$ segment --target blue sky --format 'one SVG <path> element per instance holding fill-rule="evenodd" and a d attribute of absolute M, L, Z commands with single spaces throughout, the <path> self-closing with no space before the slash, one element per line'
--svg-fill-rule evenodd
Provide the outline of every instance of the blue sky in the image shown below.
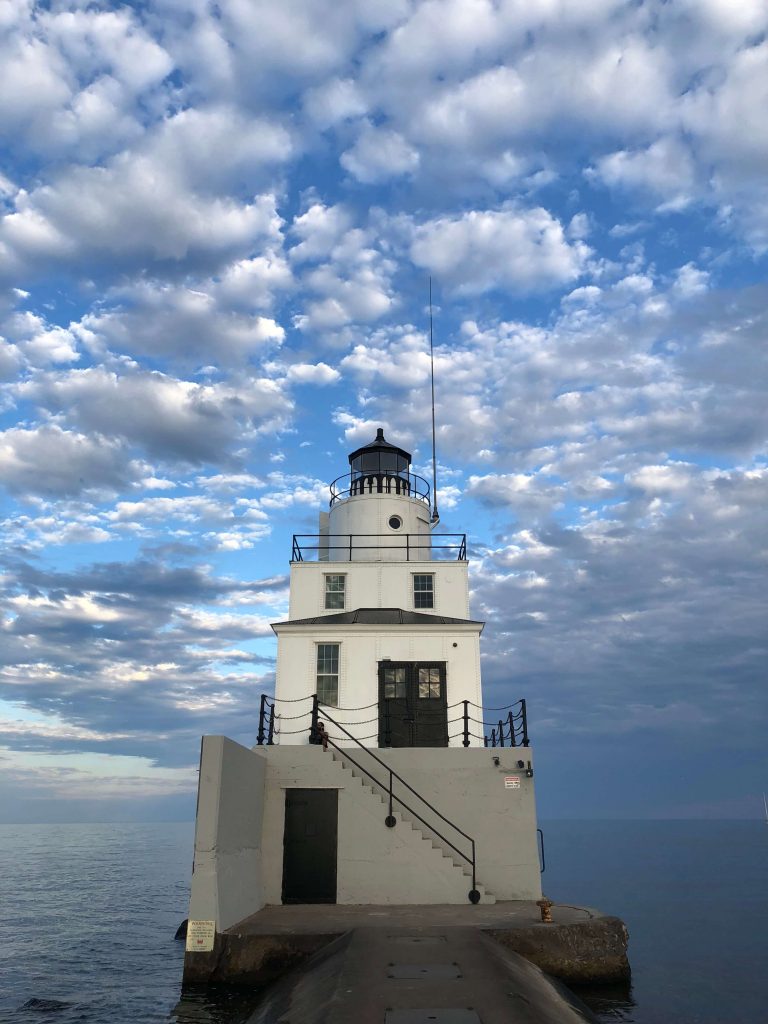
<path fill-rule="evenodd" d="M 0 8 L 0 469 L 2 532 L 0 668 L 0 821 L 191 818 L 200 734 L 221 732 L 252 743 L 259 695 L 273 685 L 274 643 L 269 624 L 285 615 L 291 533 L 310 532 L 348 453 L 382 427 L 427 470 L 430 453 L 427 286 L 433 277 L 441 526 L 470 535 L 473 615 L 485 619 L 484 678 L 488 705 L 528 698 L 543 817 L 748 817 L 759 813 L 768 778 L 766 759 L 766 248 L 768 244 L 768 14 L 759 0 L 674 0 L 668 3 L 327 0 L 44 4 L 10 1 Z"/>

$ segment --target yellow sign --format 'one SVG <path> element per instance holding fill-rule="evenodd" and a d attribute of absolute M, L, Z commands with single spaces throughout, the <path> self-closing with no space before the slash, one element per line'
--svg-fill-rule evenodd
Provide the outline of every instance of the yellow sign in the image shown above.
<path fill-rule="evenodd" d="M 215 921 L 211 920 L 196 921 L 190 920 L 188 924 L 186 943 L 186 951 L 193 951 L 208 952 L 213 950 L 215 935 Z"/>

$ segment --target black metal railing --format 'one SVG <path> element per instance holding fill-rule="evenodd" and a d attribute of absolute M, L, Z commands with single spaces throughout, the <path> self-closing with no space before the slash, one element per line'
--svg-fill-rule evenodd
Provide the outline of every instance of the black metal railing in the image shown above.
<path fill-rule="evenodd" d="M 483 721 L 484 726 L 493 725 L 490 734 L 485 734 L 484 741 L 485 747 L 529 747 L 526 700 L 521 699 L 509 709 L 506 716 L 497 720 L 495 724 L 490 721 Z"/>
<path fill-rule="evenodd" d="M 291 561 L 352 561 L 355 557 L 366 558 L 365 552 L 404 552 L 404 561 L 450 560 L 467 561 L 466 534 L 371 533 L 373 534 L 313 534 L 293 535 Z M 333 553 L 341 553 L 334 557 Z"/>
<path fill-rule="evenodd" d="M 503 708 L 485 709 L 468 700 L 460 701 L 434 713 L 435 717 L 446 714 L 447 741 L 460 739 L 462 747 L 470 747 L 473 739 L 487 747 L 526 748 L 530 746 L 525 698 Z M 257 737 L 257 745 L 272 745 L 283 730 L 286 735 L 307 735 L 311 713 L 309 706 L 298 714 L 287 715 L 276 712 L 276 703 L 298 704 L 315 699 L 315 695 L 309 694 L 302 698 L 285 701 L 278 701 L 263 694 L 260 699 L 259 723 Z M 384 698 L 381 715 L 378 701 L 361 708 L 334 708 L 335 711 L 355 714 L 375 710 L 372 717 L 361 721 L 347 722 L 348 726 L 370 726 L 375 722 L 377 730 L 367 735 L 350 737 L 355 741 L 377 739 L 385 747 L 389 747 L 391 739 L 390 702 Z M 529 778 L 534 774 L 530 763 L 519 762 L 517 767 L 524 770 Z M 281 720 L 299 724 L 297 728 L 282 729 Z M 485 716 L 501 711 L 507 713 L 496 721 Z M 477 729 L 484 729 L 492 725 L 490 733 L 480 733 Z M 449 711 L 457 712 L 453 717 L 447 717 Z"/>
<path fill-rule="evenodd" d="M 417 499 L 430 506 L 430 488 L 428 482 L 422 477 L 408 471 L 394 471 L 351 472 L 338 477 L 330 485 L 331 507 L 337 502 L 353 497 L 370 494 L 387 494 L 404 496 Z"/>
<path fill-rule="evenodd" d="M 397 821 L 393 812 L 395 802 L 405 810 L 449 847 L 461 858 L 467 862 L 471 869 L 472 887 L 468 895 L 469 902 L 476 904 L 480 901 L 480 894 L 476 887 L 476 847 L 475 840 L 444 815 L 369 748 L 365 746 L 323 708 L 323 720 L 320 719 L 319 701 L 316 694 L 313 698 L 309 743 L 321 745 L 326 750 L 329 744 L 338 752 L 342 760 L 346 759 L 362 772 L 381 790 L 388 795 L 388 814 L 384 821 L 388 828 L 396 827 Z M 469 855 L 453 843 L 404 800 L 394 794 L 394 783 L 395 779 L 442 821 L 469 842 L 471 851 Z M 339 747 L 326 731 L 324 719 L 330 722 L 388 773 L 388 784 L 382 783 L 371 771 L 350 755 L 348 749 Z"/>

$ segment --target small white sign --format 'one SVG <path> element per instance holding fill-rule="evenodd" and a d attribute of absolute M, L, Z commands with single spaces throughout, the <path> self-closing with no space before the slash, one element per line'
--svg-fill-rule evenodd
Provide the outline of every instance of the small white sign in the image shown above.
<path fill-rule="evenodd" d="M 186 951 L 193 951 L 208 952 L 213 950 L 215 935 L 215 921 L 211 920 L 210 921 L 204 920 L 197 921 L 189 920 L 188 925 L 186 943 Z"/>
<path fill-rule="evenodd" d="M 515 777 L 505 777 L 504 782 L 505 788 L 512 789 L 520 789 L 520 777 L 513 776 Z"/>

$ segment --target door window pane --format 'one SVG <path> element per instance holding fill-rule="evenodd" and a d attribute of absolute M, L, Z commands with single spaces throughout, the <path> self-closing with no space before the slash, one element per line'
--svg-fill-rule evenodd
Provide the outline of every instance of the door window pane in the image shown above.
<path fill-rule="evenodd" d="M 398 698 L 403 700 L 406 696 L 406 671 L 405 667 L 386 667 L 383 672 L 384 682 L 384 694 L 385 698 L 390 699 Z"/>
<path fill-rule="evenodd" d="M 414 574 L 413 579 L 414 603 L 414 608 L 434 608 L 434 574 Z"/>
<path fill-rule="evenodd" d="M 345 575 L 327 574 L 325 577 L 325 609 L 343 609 L 345 606 Z"/>
<path fill-rule="evenodd" d="M 440 669 L 436 667 L 420 667 L 418 670 L 418 692 L 419 698 L 433 699 L 441 697 L 441 688 Z"/>
<path fill-rule="evenodd" d="M 334 707 L 338 706 L 339 658 L 339 644 L 317 644 L 317 671 L 316 678 L 318 699 L 320 703 Z"/>

